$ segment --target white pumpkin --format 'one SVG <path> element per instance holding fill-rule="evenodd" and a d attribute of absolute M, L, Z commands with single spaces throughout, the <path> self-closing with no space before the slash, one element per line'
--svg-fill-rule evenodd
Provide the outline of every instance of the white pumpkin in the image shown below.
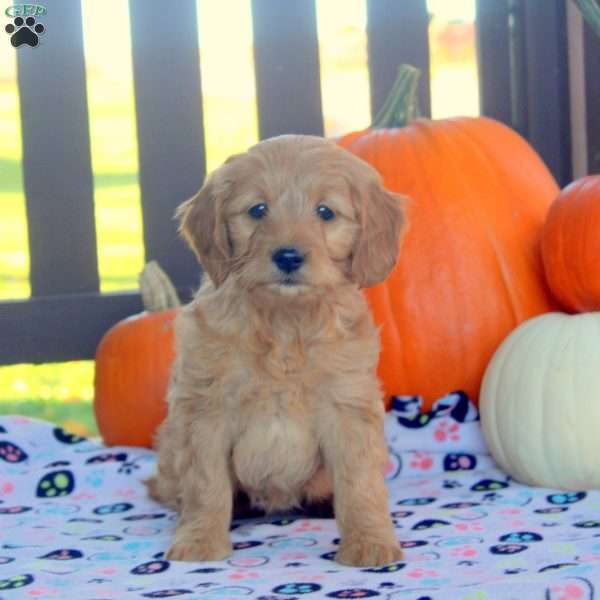
<path fill-rule="evenodd" d="M 549 313 L 528 321 L 517 328 L 501 345 L 491 360 L 483 379 L 480 400 L 482 427 L 489 449 L 500 467 L 517 480 L 528 484 L 546 487 L 576 490 L 600 488 L 600 313 L 569 314 Z"/>

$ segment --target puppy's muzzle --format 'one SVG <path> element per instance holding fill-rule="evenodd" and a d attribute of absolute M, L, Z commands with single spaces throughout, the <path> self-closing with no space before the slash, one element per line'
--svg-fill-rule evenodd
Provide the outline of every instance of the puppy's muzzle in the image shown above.
<path fill-rule="evenodd" d="M 303 254 L 298 249 L 291 247 L 281 248 L 274 251 L 272 255 L 272 260 L 280 271 L 286 274 L 290 274 L 298 270 L 303 265 L 305 258 Z"/>

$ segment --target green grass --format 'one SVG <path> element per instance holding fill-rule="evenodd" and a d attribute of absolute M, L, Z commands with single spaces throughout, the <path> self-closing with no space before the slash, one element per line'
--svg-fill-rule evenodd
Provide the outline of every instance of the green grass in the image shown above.
<path fill-rule="evenodd" d="M 53 400 L 36 400 L 12 401 L 3 399 L 0 405 L 0 413 L 4 415 L 22 415 L 50 421 L 59 424 L 65 429 L 83 436 L 94 436 L 98 435 L 92 404 L 88 401 L 78 401 L 71 403 L 64 403 Z"/>
<path fill-rule="evenodd" d="M 81 435 L 98 435 L 92 407 L 94 367 L 93 361 L 78 361 L 66 363 L 35 365 L 22 364 L 0 368 L 0 414 L 22 414 L 52 421 L 60 424 L 65 428 Z"/>

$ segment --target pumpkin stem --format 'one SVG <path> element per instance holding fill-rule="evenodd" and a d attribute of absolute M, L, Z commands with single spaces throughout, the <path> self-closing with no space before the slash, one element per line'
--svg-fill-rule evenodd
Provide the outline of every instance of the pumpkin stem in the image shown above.
<path fill-rule="evenodd" d="M 399 67 L 397 78 L 385 102 L 375 117 L 370 129 L 398 128 L 407 126 L 409 123 L 420 116 L 417 93 L 419 78 L 420 80 L 421 72 L 418 68 L 410 65 L 404 64 Z"/>
<path fill-rule="evenodd" d="M 168 276 L 155 260 L 147 263 L 139 276 L 139 285 L 144 309 L 149 312 L 155 312 L 178 307 L 181 304 L 174 286 Z"/>
<path fill-rule="evenodd" d="M 595 0 L 575 0 L 576 3 L 583 16 L 596 34 L 600 37 L 600 8 Z"/>

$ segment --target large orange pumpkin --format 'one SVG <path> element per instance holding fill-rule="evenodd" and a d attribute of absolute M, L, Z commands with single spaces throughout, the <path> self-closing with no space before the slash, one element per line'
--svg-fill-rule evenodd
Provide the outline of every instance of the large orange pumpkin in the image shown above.
<path fill-rule="evenodd" d="M 439 120 L 416 120 L 406 125 L 411 113 L 407 99 L 413 98 L 418 72 L 404 68 L 376 127 L 347 135 L 337 142 L 375 167 L 382 174 L 386 188 L 409 196 L 409 226 L 396 268 L 384 283 L 365 291 L 377 324 L 381 325 L 382 353 L 378 370 L 388 399 L 393 394 L 422 395 L 426 409 L 437 398 L 454 389 L 463 389 L 477 402 L 483 373 L 495 349 L 517 325 L 529 318 L 553 309 L 553 302 L 545 284 L 539 245 L 541 230 L 549 206 L 558 192 L 557 184 L 537 154 L 516 132 L 489 118 L 458 118 Z"/>
<path fill-rule="evenodd" d="M 583 177 L 569 185 L 561 192 L 551 207 L 542 234 L 542 253 L 547 281 L 556 298 L 569 310 L 577 312 L 594 311 L 600 310 L 600 270 L 598 263 L 600 256 L 600 175 Z"/>
<path fill-rule="evenodd" d="M 169 307 L 179 303 L 174 289 L 156 263 L 149 263 L 140 277 L 140 285 L 145 306 L 147 310 L 117 323 L 103 337 L 96 351 L 94 408 L 99 431 L 105 444 L 151 447 L 156 430 L 167 414 L 166 394 L 172 365 L 175 355 L 173 324 L 178 309 Z"/>

